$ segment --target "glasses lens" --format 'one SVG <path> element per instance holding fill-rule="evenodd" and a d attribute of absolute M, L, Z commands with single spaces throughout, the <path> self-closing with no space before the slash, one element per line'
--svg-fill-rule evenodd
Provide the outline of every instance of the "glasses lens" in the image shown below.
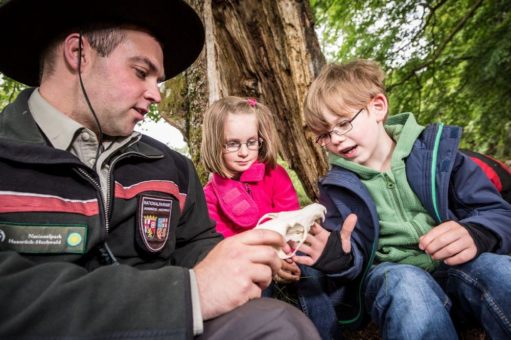
<path fill-rule="evenodd" d="M 260 138 L 258 139 L 251 139 L 249 140 L 245 143 L 241 143 L 237 141 L 230 141 L 225 144 L 224 145 L 225 150 L 228 152 L 234 152 L 239 150 L 243 146 L 241 145 L 246 145 L 248 150 L 258 150 L 261 146 L 263 142 L 264 141 Z"/>
<path fill-rule="evenodd" d="M 253 150 L 258 150 L 259 148 L 259 140 L 257 140 L 253 139 L 255 140 L 248 140 L 246 143 L 248 149 Z"/>
<path fill-rule="evenodd" d="M 330 141 L 330 133 L 326 133 L 321 135 L 316 138 L 316 143 L 320 145 L 321 146 L 326 146 Z"/>
<path fill-rule="evenodd" d="M 337 135 L 340 136 L 344 135 L 352 129 L 352 126 L 350 122 L 348 121 L 343 121 L 345 122 L 338 123 L 332 131 L 333 132 Z"/>
<path fill-rule="evenodd" d="M 224 146 L 225 150 L 229 152 L 233 152 L 239 150 L 241 146 L 242 145 L 238 142 L 234 141 L 228 141 Z"/>

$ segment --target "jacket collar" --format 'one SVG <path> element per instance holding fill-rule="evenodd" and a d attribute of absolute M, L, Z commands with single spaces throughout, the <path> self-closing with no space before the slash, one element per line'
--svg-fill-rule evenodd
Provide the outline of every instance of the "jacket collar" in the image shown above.
<path fill-rule="evenodd" d="M 0 116 L 0 138 L 5 139 L 18 141 L 23 143 L 34 144 L 42 144 L 46 145 L 46 141 L 43 134 L 40 131 L 29 109 L 28 102 L 29 98 L 34 90 L 34 88 L 24 90 L 20 93 L 14 102 L 5 107 Z"/>
<path fill-rule="evenodd" d="M 264 163 L 261 163 L 257 161 L 251 165 L 251 167 L 241 174 L 240 178 L 240 182 L 258 182 L 262 180 L 264 178 L 265 172 L 266 167 Z"/>
<path fill-rule="evenodd" d="M 47 164 L 68 163 L 81 164 L 78 159 L 69 152 L 53 148 L 37 125 L 29 109 L 28 101 L 32 93 L 35 89 L 31 88 L 25 90 L 20 93 L 14 102 L 6 106 L 0 114 L 0 154 L 2 158 L 29 164 Z M 153 157 L 163 157 L 161 151 L 150 145 L 139 141 L 135 143 L 130 143 L 126 148 L 144 156 Z M 128 151 L 124 147 L 122 152 Z"/>

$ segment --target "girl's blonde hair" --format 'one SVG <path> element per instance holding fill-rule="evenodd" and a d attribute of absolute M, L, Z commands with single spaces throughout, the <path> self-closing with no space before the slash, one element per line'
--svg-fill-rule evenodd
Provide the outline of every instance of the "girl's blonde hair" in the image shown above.
<path fill-rule="evenodd" d="M 205 112 L 203 120 L 201 150 L 201 159 L 207 171 L 216 173 L 224 177 L 231 177 L 223 158 L 225 140 L 224 131 L 224 125 L 229 114 L 255 114 L 257 118 L 258 128 L 258 135 L 263 141 L 261 148 L 259 150 L 258 160 L 266 164 L 272 168 L 275 167 L 279 146 L 278 138 L 275 127 L 273 123 L 273 117 L 268 107 L 251 98 L 244 98 L 233 96 L 228 96 L 214 102 Z"/>
<path fill-rule="evenodd" d="M 314 133 L 322 133 L 330 128 L 328 123 L 323 116 L 323 112 L 329 112 L 333 114 L 341 116 L 346 114 L 351 109 L 359 109 L 367 105 L 372 98 L 381 93 L 385 96 L 384 79 L 384 73 L 379 64 L 371 60 L 359 59 L 346 64 L 329 64 L 324 67 L 317 78 L 312 82 L 305 99 L 304 110 L 305 122 Z"/>

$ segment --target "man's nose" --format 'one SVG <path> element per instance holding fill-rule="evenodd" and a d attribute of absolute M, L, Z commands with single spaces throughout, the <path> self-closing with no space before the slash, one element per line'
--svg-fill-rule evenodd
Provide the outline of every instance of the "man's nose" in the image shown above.
<path fill-rule="evenodd" d="M 152 103 L 160 103 L 161 101 L 161 95 L 158 84 L 159 83 L 155 82 L 151 84 L 150 84 L 148 88 L 145 93 L 145 98 L 151 102 Z"/>

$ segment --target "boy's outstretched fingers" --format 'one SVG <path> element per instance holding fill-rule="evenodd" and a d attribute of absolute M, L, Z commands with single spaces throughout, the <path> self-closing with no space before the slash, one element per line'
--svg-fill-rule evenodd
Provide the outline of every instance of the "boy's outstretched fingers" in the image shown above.
<path fill-rule="evenodd" d="M 356 225 L 357 221 L 357 216 L 354 214 L 350 214 L 345 220 L 341 228 L 340 234 L 341 240 L 342 248 L 345 253 L 350 253 L 351 251 L 351 235 Z"/>

